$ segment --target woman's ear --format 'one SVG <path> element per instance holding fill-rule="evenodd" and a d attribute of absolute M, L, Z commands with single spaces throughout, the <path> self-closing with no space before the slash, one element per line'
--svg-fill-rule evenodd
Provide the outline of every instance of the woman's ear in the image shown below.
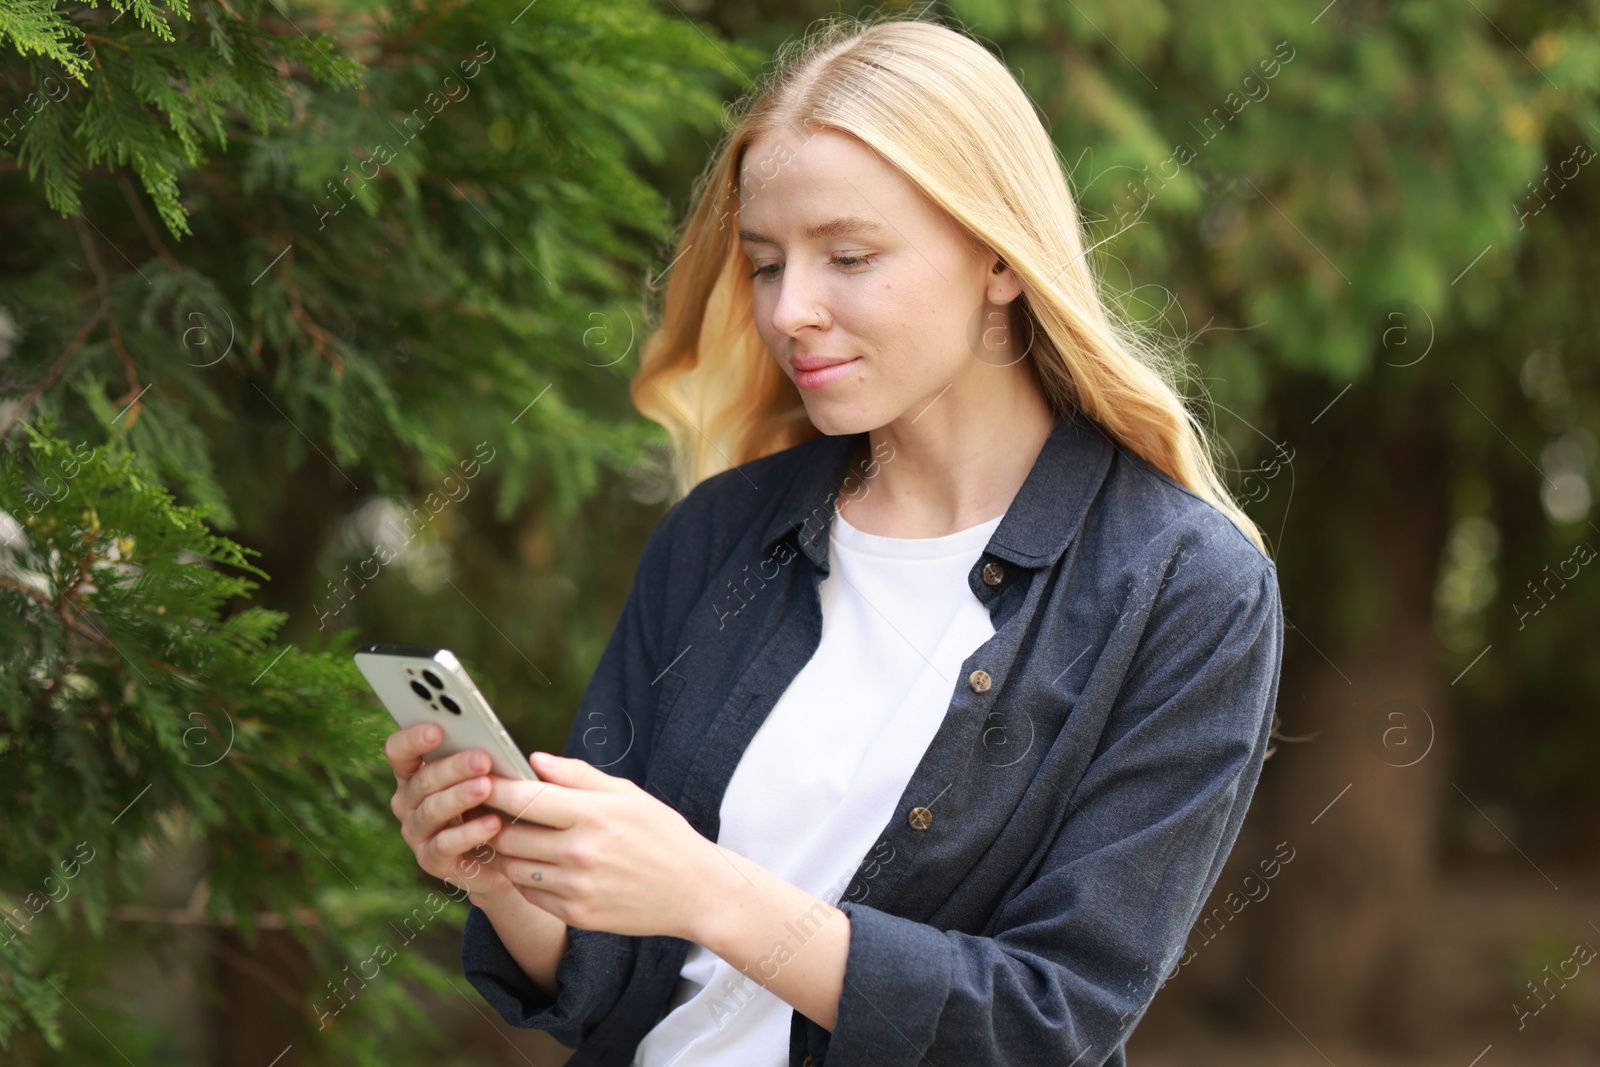
<path fill-rule="evenodd" d="M 997 259 L 991 270 L 986 289 L 986 299 L 993 304 L 1010 304 L 1022 291 L 1021 279 L 1001 259 Z"/>

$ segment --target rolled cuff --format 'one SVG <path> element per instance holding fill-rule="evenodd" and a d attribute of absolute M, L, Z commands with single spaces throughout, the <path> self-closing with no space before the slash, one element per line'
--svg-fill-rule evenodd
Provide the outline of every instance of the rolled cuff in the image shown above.
<path fill-rule="evenodd" d="M 847 900 L 838 906 L 850 919 L 850 939 L 837 1020 L 827 1044 L 829 1058 L 842 1063 L 872 1063 L 880 1067 L 915 1067 L 925 1061 L 924 1053 L 933 1045 L 938 1024 L 952 987 L 954 949 L 946 935 L 937 928 Z"/>
<path fill-rule="evenodd" d="M 593 1032 L 615 1004 L 631 974 L 636 951 L 636 938 L 567 926 L 570 947 L 561 958 L 556 969 L 557 997 L 551 998 L 534 983 L 508 951 L 486 915 L 479 907 L 471 906 L 463 929 L 462 961 L 465 977 L 510 1026 L 544 1031 L 568 1048 L 577 1048 Z"/>

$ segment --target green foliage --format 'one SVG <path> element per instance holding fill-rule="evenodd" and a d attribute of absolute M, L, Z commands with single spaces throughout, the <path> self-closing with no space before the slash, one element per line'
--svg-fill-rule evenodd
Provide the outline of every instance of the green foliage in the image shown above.
<path fill-rule="evenodd" d="M 131 165 L 172 234 L 188 233 L 188 212 L 179 201 L 179 177 L 204 164 L 202 131 L 225 147 L 230 110 L 238 110 L 259 133 L 289 123 L 292 98 L 291 85 L 280 77 L 280 64 L 303 70 L 308 78 L 330 85 L 356 86 L 359 65 L 333 56 L 331 39 L 260 33 L 255 25 L 261 5 L 242 0 L 235 10 L 204 3 L 208 29 L 181 26 L 176 35 L 167 15 L 145 0 L 110 5 L 120 13 L 133 12 L 136 19 L 117 37 L 89 34 L 58 3 L 11 3 L 0 17 L 0 35 L 14 38 L 20 58 L 34 53 L 57 64 L 87 92 L 65 92 L 58 98 L 45 89 L 50 65 L 31 59 L 6 64 L 6 77 L 37 88 L 51 104 L 22 128 L 17 154 L 35 179 L 42 175 L 50 207 L 66 215 L 80 211 L 83 173 L 103 163 L 113 168 Z M 69 50 L 67 40 L 99 40 L 109 51 L 104 57 L 90 44 L 84 56 Z M 191 20 L 187 3 L 176 0 L 171 14 Z"/>
<path fill-rule="evenodd" d="M 462 581 L 473 596 L 421 610 L 402 578 L 388 576 L 327 634 L 310 611 L 328 546 L 357 505 L 434 494 L 464 456 L 496 454 L 478 494 L 425 531 L 459 558 L 492 560 L 513 521 L 574 514 L 613 476 L 642 469 L 653 434 L 631 412 L 624 387 L 645 328 L 638 286 L 675 221 L 663 194 L 637 172 L 717 127 L 726 84 L 745 79 L 761 57 L 637 0 L 419 4 L 83 3 L 0 0 L 0 524 L 0 653 L 0 900 L 21 932 L 0 939 L 0 1046 L 26 1063 L 103 1059 L 107 1040 L 138 1060 L 174 1062 L 182 1054 L 140 1000 L 117 992 L 113 974 L 135 959 L 192 972 L 207 993 L 206 967 L 174 950 L 184 930 L 291 931 L 311 968 L 310 988 L 283 991 L 311 1059 L 391 1064 L 439 1039 L 419 993 L 460 1001 L 423 939 L 449 943 L 465 905 L 421 876 L 386 807 L 393 784 L 380 748 L 392 725 L 348 659 L 357 631 L 415 619 L 431 632 L 364 635 L 447 643 L 487 669 L 482 680 L 516 722 L 517 705 L 463 619 L 497 642 L 564 641 L 588 655 L 615 616 L 603 598 L 574 610 L 527 610 L 571 596 L 560 576 Z M 578 662 L 549 703 L 548 730 L 587 680 Z"/>
<path fill-rule="evenodd" d="M 306 463 L 359 490 L 397 495 L 451 466 L 487 435 L 510 445 L 499 485 L 498 516 L 508 518 L 546 470 L 556 474 L 555 506 L 571 515 L 602 478 L 637 463 L 644 437 L 624 402 L 628 362 L 645 332 L 637 285 L 673 224 L 664 198 L 632 169 L 663 154 L 663 135 L 686 123 L 709 130 L 720 120 L 722 97 L 704 80 L 745 78 L 758 56 L 750 50 L 713 42 L 687 21 L 657 15 L 641 0 L 601 5 L 561 1 L 290 12 L 260 3 L 196 5 L 194 23 L 175 21 L 172 42 L 94 9 L 61 4 L 49 16 L 63 35 L 87 35 L 94 62 L 83 85 L 53 73 L 50 61 L 0 49 L 0 82 L 22 98 L 0 146 L 27 169 L 0 174 L 0 200 L 20 206 L 40 199 L 59 215 L 18 213 L 0 280 L 0 301 L 19 321 L 11 368 L 28 380 L 76 381 L 95 401 L 62 409 L 66 428 L 97 433 L 127 404 L 135 446 L 155 469 L 231 529 L 241 495 L 258 497 L 263 471 L 217 466 L 205 442 L 236 435 L 288 463 L 282 474 L 300 477 Z M 129 162 L 179 248 L 169 247 L 119 167 Z M 90 318 L 65 310 L 87 298 Z"/>
<path fill-rule="evenodd" d="M 0 42 L 7 42 L 22 56 L 35 54 L 57 61 L 81 81 L 83 72 L 89 65 L 86 59 L 70 51 L 68 41 L 82 38 L 81 29 L 57 12 L 55 0 L 16 0 L 0 7 Z"/>
<path fill-rule="evenodd" d="M 94 447 L 68 444 L 46 419 L 0 459 L 0 511 L 19 518 L 0 552 L 0 656 L 7 684 L 0 688 L 0 804 L 8 846 L 0 860 L 10 978 L 0 989 L 0 1042 L 9 1047 L 20 1029 L 31 1029 L 59 1049 L 64 1002 L 50 985 L 52 972 L 71 965 L 71 936 L 122 939 L 152 859 L 147 848 L 197 851 L 205 889 L 197 912 L 253 938 L 261 915 L 278 916 L 317 947 L 317 960 L 359 956 L 422 899 L 409 851 L 394 833 L 386 799 L 394 784 L 380 753 L 391 726 L 349 660 L 348 635 L 319 652 L 282 647 L 274 639 L 283 615 L 254 607 L 224 615 L 226 601 L 255 587 L 246 549 L 209 531 L 200 509 L 177 505 L 133 454 L 115 439 Z M 379 993 L 360 1002 L 363 1013 L 395 1010 L 395 998 Z M 431 971 L 413 952 L 403 965 L 408 974 Z"/>

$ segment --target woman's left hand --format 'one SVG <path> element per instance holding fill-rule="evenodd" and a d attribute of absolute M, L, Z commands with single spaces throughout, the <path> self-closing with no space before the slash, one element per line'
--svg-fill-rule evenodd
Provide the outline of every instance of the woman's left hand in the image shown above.
<path fill-rule="evenodd" d="M 705 916 L 700 894 L 716 880 L 706 876 L 708 865 L 725 863 L 716 844 L 699 833 L 682 815 L 628 779 L 608 774 L 583 760 L 536 752 L 530 761 L 542 781 L 532 782 L 491 775 L 492 790 L 484 804 L 521 820 L 510 821 L 488 842 L 495 854 L 491 860 L 531 901 L 574 927 L 626 935 L 666 935 L 692 939 L 696 920 Z"/>

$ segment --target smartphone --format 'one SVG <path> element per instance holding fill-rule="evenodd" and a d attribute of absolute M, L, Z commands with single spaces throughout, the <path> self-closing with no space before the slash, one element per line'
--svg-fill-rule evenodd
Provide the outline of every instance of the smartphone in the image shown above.
<path fill-rule="evenodd" d="M 490 754 L 493 772 L 504 777 L 534 781 L 539 779 L 455 655 L 447 649 L 401 644 L 365 643 L 354 652 L 354 661 L 384 706 L 402 729 L 423 722 L 435 722 L 443 728 L 443 741 L 426 755 L 430 761 L 468 749 L 484 749 Z"/>

